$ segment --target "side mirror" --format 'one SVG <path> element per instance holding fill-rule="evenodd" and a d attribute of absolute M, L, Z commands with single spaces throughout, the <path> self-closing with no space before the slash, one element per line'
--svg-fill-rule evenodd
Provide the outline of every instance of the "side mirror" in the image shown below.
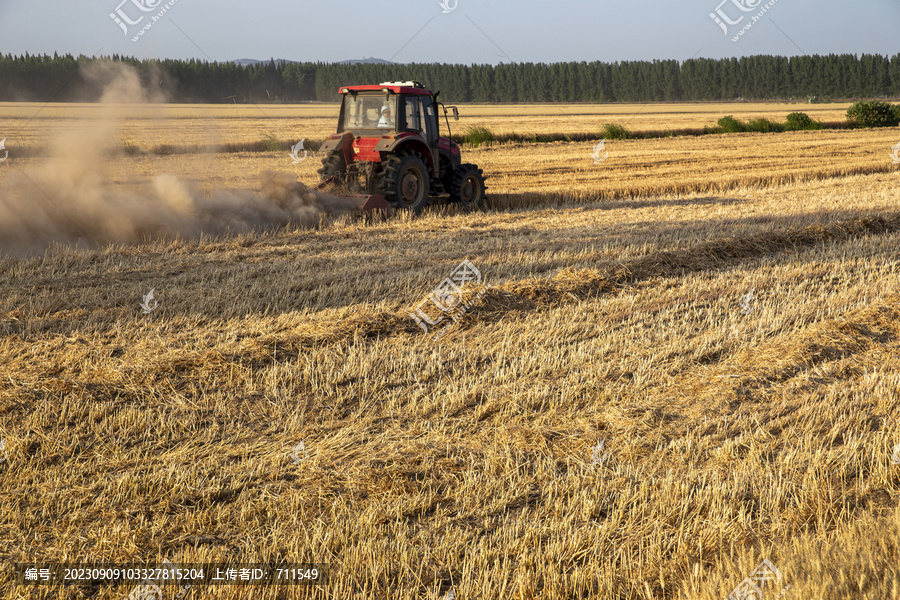
<path fill-rule="evenodd" d="M 454 116 L 454 118 L 457 122 L 459 119 L 459 115 L 458 110 L 456 106 L 454 106 L 450 108 L 452 109 Z"/>

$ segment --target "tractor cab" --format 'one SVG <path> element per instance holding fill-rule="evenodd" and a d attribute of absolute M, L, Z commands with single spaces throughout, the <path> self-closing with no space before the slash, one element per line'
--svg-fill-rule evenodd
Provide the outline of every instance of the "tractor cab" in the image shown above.
<path fill-rule="evenodd" d="M 350 88 L 341 88 L 343 97 L 338 128 L 338 133 L 350 131 L 358 136 L 365 137 L 393 132 L 394 133 L 407 132 L 419 134 L 433 145 L 439 136 L 437 114 L 433 95 L 422 87 L 407 86 L 406 83 L 397 85 L 381 84 L 384 86 L 376 90 L 359 90 L 378 86 L 358 86 Z"/>
<path fill-rule="evenodd" d="M 388 139 L 412 141 L 407 134 L 418 137 L 425 147 L 418 150 L 430 155 L 425 157 L 429 166 L 438 159 L 437 150 L 442 145 L 449 148 L 457 145 L 445 137 L 445 144 L 439 144 L 440 138 L 436 96 L 417 82 L 388 82 L 375 86 L 355 86 L 341 88 L 342 102 L 337 135 L 349 132 L 360 141 L 354 145 L 360 159 L 377 161 L 381 159 L 365 151 L 375 149 L 368 140 L 393 136 Z"/>
<path fill-rule="evenodd" d="M 416 81 L 340 87 L 342 99 L 337 130 L 321 147 L 328 153 L 319 172 L 323 180 L 340 180 L 354 190 L 381 194 L 395 207 L 411 209 L 417 213 L 427 204 L 429 195 L 449 194 L 454 199 L 454 183 L 458 175 L 469 181 L 467 198 L 474 204 L 480 204 L 484 193 L 483 177 L 479 172 L 462 174 L 459 146 L 447 137 L 440 137 L 438 110 L 443 107 L 449 133 L 449 121 L 446 117 L 447 111 L 437 100 L 438 93 L 433 93 Z M 450 107 L 457 120 L 459 115 L 456 107 Z"/>

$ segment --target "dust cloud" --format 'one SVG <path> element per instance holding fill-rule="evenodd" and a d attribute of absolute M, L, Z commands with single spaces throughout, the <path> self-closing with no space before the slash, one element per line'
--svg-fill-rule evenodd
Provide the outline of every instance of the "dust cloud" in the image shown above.
<path fill-rule="evenodd" d="M 160 173 L 137 189 L 128 189 L 110 180 L 105 172 L 111 153 L 117 148 L 119 127 L 129 111 L 127 103 L 157 103 L 165 100 L 164 95 L 144 88 L 136 71 L 127 65 L 96 62 L 84 71 L 85 80 L 102 87 L 103 118 L 91 120 L 72 131 L 60 132 L 51 142 L 49 158 L 27 168 L 9 169 L 0 180 L 0 252 L 21 255 L 40 253 L 55 242 L 83 247 L 97 247 L 109 243 L 133 243 L 162 238 L 193 237 L 267 229 L 290 224 L 313 227 L 324 217 L 338 216 L 354 209 L 357 201 L 332 196 L 307 188 L 291 172 L 261 171 L 259 190 L 218 189 L 204 194 L 173 175 Z"/>

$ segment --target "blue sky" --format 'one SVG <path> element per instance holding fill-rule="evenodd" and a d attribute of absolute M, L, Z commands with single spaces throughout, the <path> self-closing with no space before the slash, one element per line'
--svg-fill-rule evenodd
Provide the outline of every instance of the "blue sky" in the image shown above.
<path fill-rule="evenodd" d="M 488 63 L 511 62 L 602 61 L 711 58 L 764 54 L 785 55 L 843 53 L 876 53 L 888 55 L 900 53 L 900 2 L 896 0 L 733 0 L 645 1 L 443 0 L 450 11 L 445 13 L 438 0 L 323 1 L 279 0 L 139 0 L 0 0 L 0 53 L 120 54 L 142 58 L 196 58 L 223 61 L 244 58 L 332 61 L 373 56 L 403 62 Z M 175 3 L 135 43 L 130 39 L 170 1 Z M 735 42 L 731 38 L 770 2 L 774 2 L 759 20 Z M 117 11 L 129 20 L 142 22 L 120 28 L 109 15 Z M 728 20 L 741 22 L 726 26 L 727 34 L 709 15 L 717 11 Z"/>

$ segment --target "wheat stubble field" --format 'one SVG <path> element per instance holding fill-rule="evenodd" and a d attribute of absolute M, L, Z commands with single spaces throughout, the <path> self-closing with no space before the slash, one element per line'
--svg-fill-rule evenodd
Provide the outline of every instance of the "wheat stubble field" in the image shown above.
<path fill-rule="evenodd" d="M 222 153 L 214 146 L 273 132 L 279 139 L 324 137 L 326 126 L 304 128 L 319 112 L 333 119 L 334 106 L 279 107 L 285 121 L 210 106 L 192 124 L 165 116 L 179 108 L 143 107 L 140 120 L 120 106 L 114 130 L 89 107 L 2 105 L 11 159 L 0 165 L 0 188 L 30 199 L 2 214 L 53 232 L 6 227 L 11 242 L 0 262 L 0 378 L 0 545 L 2 598 L 126 598 L 131 589 L 98 586 L 31 588 L 12 585 L 10 565 L 21 562 L 176 563 L 328 563 L 330 580 L 323 587 L 194 587 L 187 598 L 539 598 L 724 599 L 766 558 L 782 571 L 785 598 L 900 598 L 900 468 L 890 457 L 900 438 L 900 190 L 889 150 L 900 138 L 896 130 L 846 130 L 609 141 L 607 160 L 596 164 L 586 143 L 514 144 L 462 148 L 489 176 L 490 209 L 467 215 L 441 205 L 417 218 L 367 221 L 321 211 L 303 223 L 260 232 L 236 215 L 251 205 L 263 222 L 283 216 L 258 204 L 259 171 L 279 169 L 314 183 L 318 156 L 293 165 L 285 150 Z M 590 131 L 611 120 L 637 130 L 671 127 L 667 106 L 615 107 L 623 116 L 571 117 L 591 107 L 496 107 L 527 131 Z M 463 288 L 473 307 L 436 343 L 408 315 L 466 257 L 482 272 L 482 284 Z M 786 114 L 797 106 L 692 105 L 689 126 L 712 125 L 721 115 Z M 207 143 L 203 152 L 159 156 L 122 147 Z M 211 236 L 178 226 L 177 217 L 236 231 Z M 79 238 L 84 232 L 102 247 L 44 245 Z M 146 315 L 138 305 L 152 287 L 159 305 Z M 136 205 L 166 203 L 163 221 Z M 460 127 L 483 121 L 467 115 Z"/>

